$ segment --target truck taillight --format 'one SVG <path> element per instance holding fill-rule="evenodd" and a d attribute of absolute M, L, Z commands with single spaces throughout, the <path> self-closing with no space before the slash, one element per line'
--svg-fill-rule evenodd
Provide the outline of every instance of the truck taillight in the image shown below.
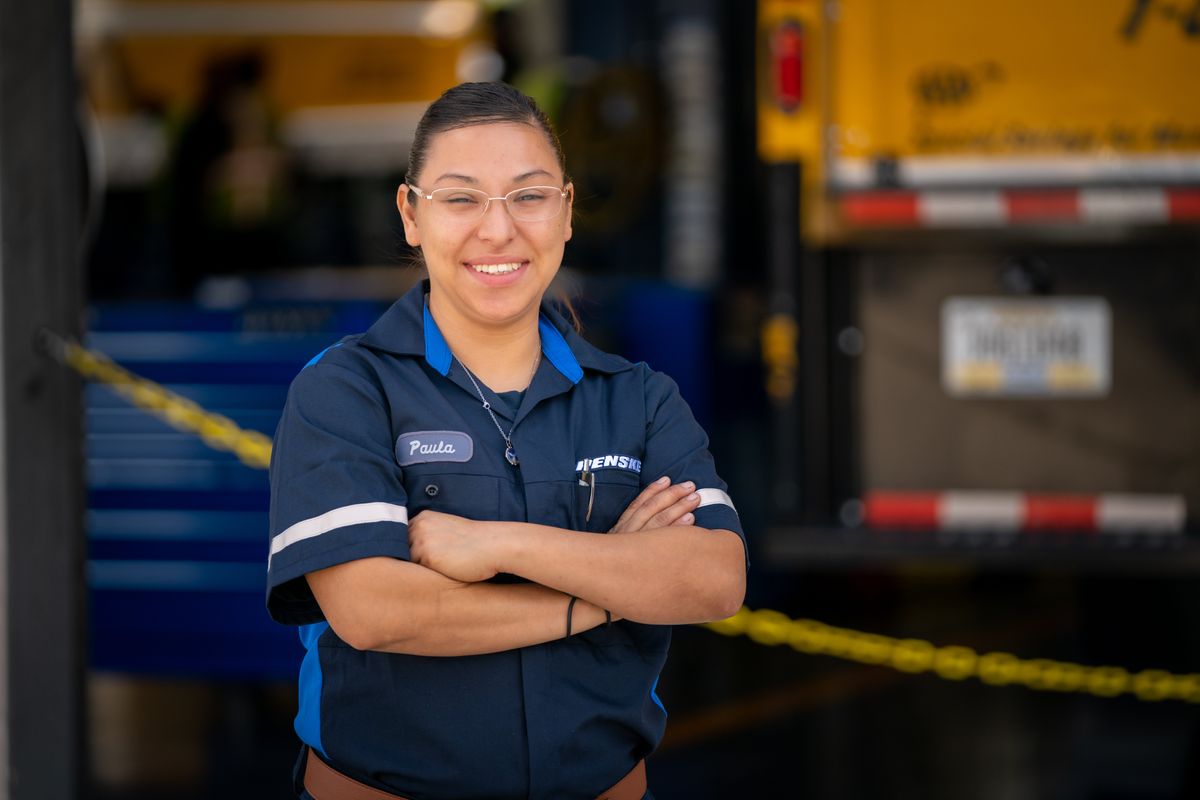
<path fill-rule="evenodd" d="M 771 68 L 775 100 L 781 110 L 790 112 L 798 109 L 804 100 L 804 32 L 802 26 L 794 20 L 786 20 L 777 26 L 771 36 Z"/>

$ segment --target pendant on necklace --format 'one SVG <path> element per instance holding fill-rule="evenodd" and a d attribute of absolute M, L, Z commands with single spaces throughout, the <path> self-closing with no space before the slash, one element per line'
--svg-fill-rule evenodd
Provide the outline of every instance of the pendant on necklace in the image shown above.
<path fill-rule="evenodd" d="M 470 381 L 481 401 L 482 407 L 489 416 L 500 434 L 504 438 L 506 446 L 505 453 L 505 459 L 513 467 L 519 467 L 519 461 L 512 444 L 511 438 L 516 423 L 506 434 L 497 419 L 474 376 L 468 368 L 459 360 L 459 364 Z M 530 376 L 531 382 L 541 359 L 540 350 L 535 360 L 533 371 Z"/>

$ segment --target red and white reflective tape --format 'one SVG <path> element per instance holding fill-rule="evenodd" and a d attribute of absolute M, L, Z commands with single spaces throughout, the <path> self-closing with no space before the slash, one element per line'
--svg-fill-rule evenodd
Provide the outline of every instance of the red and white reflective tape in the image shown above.
<path fill-rule="evenodd" d="M 1164 224 L 1200 222 L 1200 187 L 1162 187 L 1158 188 L 1094 188 L 1050 190 L 1018 189 L 979 191 L 957 190 L 901 191 L 863 191 L 843 193 L 837 197 L 843 217 L 848 224 L 859 227 L 895 227 L 968 228 L 1039 224 Z"/>
<path fill-rule="evenodd" d="M 1183 532 L 1186 520 L 1186 502 L 1182 495 L 1119 494 L 1069 495 L 976 491 L 915 492 L 874 491 L 864 497 L 865 525 L 875 528 L 915 528 L 927 530 L 1058 531 L 1177 533 Z"/>
<path fill-rule="evenodd" d="M 884 165 L 877 158 L 836 157 L 830 166 L 829 180 L 836 190 L 859 191 L 877 188 L 882 166 L 886 167 L 894 186 L 911 190 L 950 189 L 970 190 L 981 187 L 1000 189 L 1034 189 L 1051 186 L 1066 187 L 1144 187 L 1200 185 L 1200 152 L 1101 153 L 1020 155 L 1015 153 L 985 155 L 912 155 L 900 157 Z"/>

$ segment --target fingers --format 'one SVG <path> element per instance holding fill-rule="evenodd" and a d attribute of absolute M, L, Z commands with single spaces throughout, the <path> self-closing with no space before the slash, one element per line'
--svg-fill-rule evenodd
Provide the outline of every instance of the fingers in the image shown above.
<path fill-rule="evenodd" d="M 700 499 L 699 495 L 693 491 L 687 494 L 665 509 L 654 515 L 645 527 L 650 528 L 665 527 L 673 525 L 691 525 L 694 521 L 694 511 L 698 504 Z"/>
<path fill-rule="evenodd" d="M 693 483 L 689 481 L 681 484 L 673 485 L 653 496 L 634 513 L 633 517 L 642 521 L 638 528 L 647 527 L 647 523 L 667 512 L 676 504 L 682 502 L 687 502 L 687 498 L 694 493 L 695 487 Z"/>
<path fill-rule="evenodd" d="M 614 532 L 627 532 L 679 524 L 685 525 L 694 522 L 694 517 L 687 517 L 699 504 L 699 497 L 692 482 L 688 481 L 681 484 L 671 485 L 653 492 L 643 491 L 613 528 Z"/>
<path fill-rule="evenodd" d="M 647 502 L 658 494 L 667 489 L 670 485 L 668 476 L 662 476 L 647 486 L 629 505 L 618 520 L 617 525 L 619 526 L 621 522 L 635 512 Z"/>
<path fill-rule="evenodd" d="M 647 486 L 624 510 L 611 530 L 615 531 L 624 530 L 628 519 L 651 499 L 669 488 L 670 484 L 668 476 L 662 476 Z"/>

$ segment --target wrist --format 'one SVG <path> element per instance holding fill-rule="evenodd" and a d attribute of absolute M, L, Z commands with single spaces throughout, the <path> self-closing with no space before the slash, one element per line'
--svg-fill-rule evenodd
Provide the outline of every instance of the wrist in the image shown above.
<path fill-rule="evenodd" d="M 574 606 L 573 628 L 575 633 L 602 626 L 610 619 L 605 610 L 594 604 L 580 599 Z"/>
<path fill-rule="evenodd" d="M 516 573 L 515 565 L 520 562 L 521 543 L 522 537 L 520 533 L 521 524 L 517 523 L 498 521 L 488 521 L 479 524 L 484 525 L 489 542 L 492 555 L 493 565 L 497 572 Z"/>

